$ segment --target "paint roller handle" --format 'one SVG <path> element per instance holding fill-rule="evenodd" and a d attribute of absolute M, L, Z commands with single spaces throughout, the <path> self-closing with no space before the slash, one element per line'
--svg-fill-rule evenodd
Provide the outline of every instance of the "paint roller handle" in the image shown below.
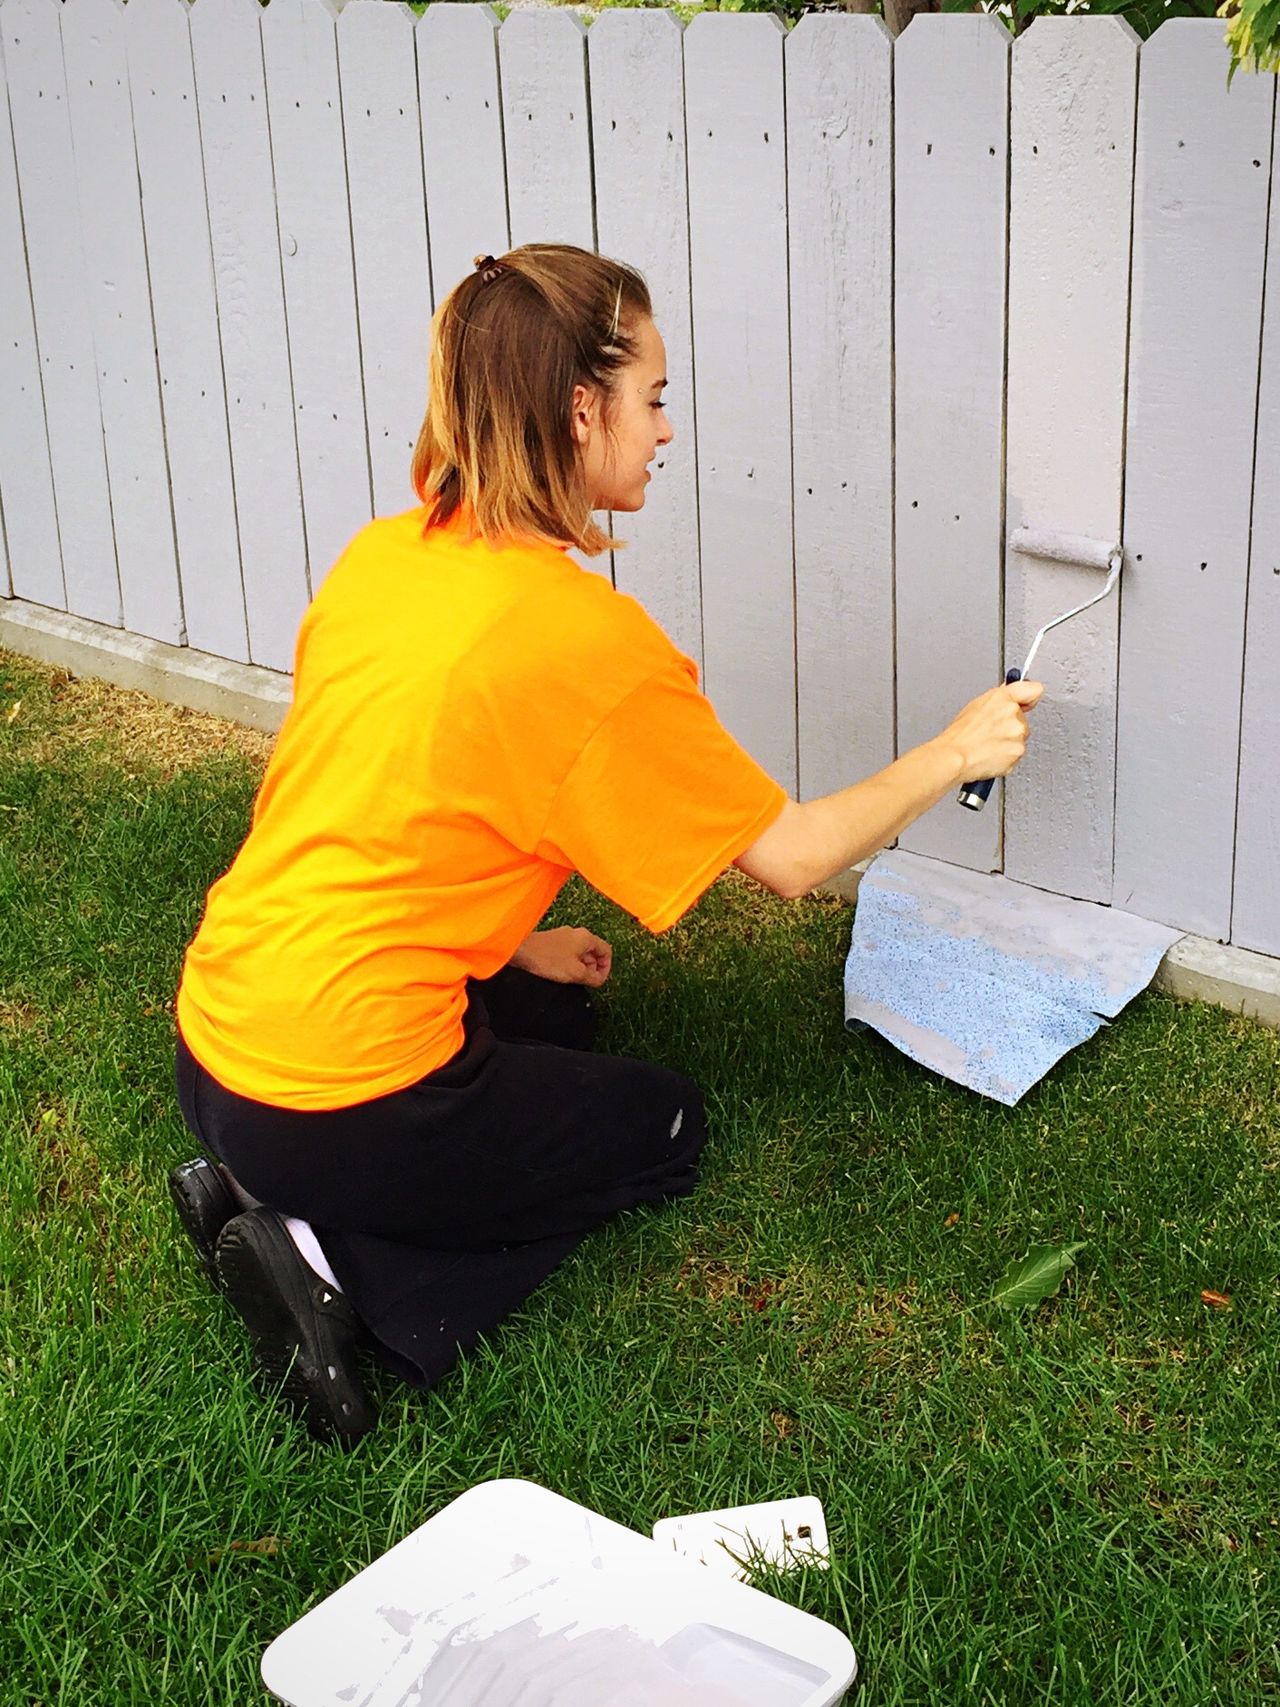
<path fill-rule="evenodd" d="M 985 805 L 994 784 L 994 778 L 988 778 L 963 784 L 957 796 L 958 804 L 976 812 L 981 811 Z M 1006 685 L 1022 680 L 1022 672 L 1016 667 L 1007 671 L 1004 679 Z"/>

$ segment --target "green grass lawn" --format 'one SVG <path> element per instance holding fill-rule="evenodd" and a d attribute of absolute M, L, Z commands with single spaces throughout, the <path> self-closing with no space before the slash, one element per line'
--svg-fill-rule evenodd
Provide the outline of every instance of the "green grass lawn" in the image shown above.
<path fill-rule="evenodd" d="M 832 900 L 773 901 L 742 880 L 722 882 L 679 929 L 653 941 L 588 891 L 569 891 L 557 915 L 609 935 L 618 953 L 606 1001 L 605 1047 L 679 1065 L 706 1087 L 713 1125 L 701 1189 L 676 1207 L 630 1215 L 586 1244 L 499 1336 L 426 1397 L 382 1380 L 382 1425 L 349 1455 L 321 1447 L 256 1393 L 239 1324 L 204 1283 L 178 1233 L 163 1181 L 190 1149 L 171 1096 L 172 990 L 207 887 L 243 836 L 258 762 L 215 726 L 0 655 L 0 1057 L 3 1515 L 2 1704 L 261 1703 L 260 1651 L 281 1628 L 472 1483 L 499 1475 L 528 1477 L 644 1532 L 658 1516 L 805 1492 L 824 1501 L 835 1565 L 777 1581 L 775 1591 L 847 1630 L 861 1656 L 867 1704 L 1280 1702 L 1280 1035 L 1148 994 L 1010 1111 L 942 1082 L 841 1024 L 840 971 L 850 913 Z M 984 1303 L 1009 1262 L 1035 1241 L 1088 1241 L 1060 1295 L 1025 1317 Z M 1231 1295 L 1229 1310 L 1204 1304 L 1203 1288 Z"/>

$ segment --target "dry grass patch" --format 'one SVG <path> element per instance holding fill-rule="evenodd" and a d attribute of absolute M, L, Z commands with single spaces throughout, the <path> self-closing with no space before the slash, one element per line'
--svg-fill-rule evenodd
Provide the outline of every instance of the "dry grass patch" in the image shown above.
<path fill-rule="evenodd" d="M 0 652 L 0 736 L 26 759 L 38 764 L 55 764 L 77 755 L 134 777 L 143 772 L 160 781 L 215 754 L 237 753 L 259 767 L 266 765 L 275 738 L 216 717 L 94 679 L 80 677 L 67 670 Z"/>

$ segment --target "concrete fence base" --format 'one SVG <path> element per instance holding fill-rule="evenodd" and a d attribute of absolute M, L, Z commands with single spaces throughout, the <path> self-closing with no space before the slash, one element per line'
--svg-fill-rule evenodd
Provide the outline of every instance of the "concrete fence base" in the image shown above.
<path fill-rule="evenodd" d="M 172 703 L 217 716 L 270 734 L 278 730 L 290 703 L 292 688 L 289 675 L 260 666 L 241 664 L 192 649 L 167 644 L 18 599 L 0 600 L 0 645 L 24 655 Z"/>

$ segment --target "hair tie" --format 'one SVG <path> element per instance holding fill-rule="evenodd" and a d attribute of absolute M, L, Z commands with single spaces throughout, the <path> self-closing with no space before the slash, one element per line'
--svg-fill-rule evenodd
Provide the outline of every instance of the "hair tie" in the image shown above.
<path fill-rule="evenodd" d="M 474 259 L 475 270 L 480 274 L 481 283 L 489 283 L 505 270 L 504 264 L 491 255 L 477 255 Z"/>

